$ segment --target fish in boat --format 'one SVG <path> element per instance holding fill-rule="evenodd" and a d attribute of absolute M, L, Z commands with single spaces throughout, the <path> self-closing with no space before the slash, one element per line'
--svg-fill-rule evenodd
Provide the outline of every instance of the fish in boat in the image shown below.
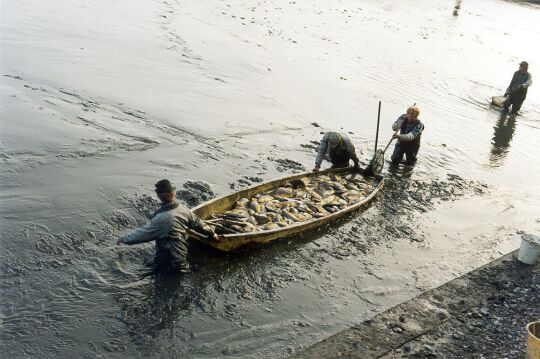
<path fill-rule="evenodd" d="M 334 201 L 336 197 L 334 195 L 330 195 L 324 198 L 318 203 L 322 206 L 324 206 Z"/>
<path fill-rule="evenodd" d="M 347 192 L 347 191 L 346 187 L 342 184 L 338 182 L 333 182 L 331 185 L 335 192 L 335 193 L 339 194 L 342 193 Z"/>
<path fill-rule="evenodd" d="M 280 222 L 284 219 L 283 218 L 280 214 L 270 212 L 272 213 L 267 213 L 267 217 L 270 221 L 275 223 Z"/>
<path fill-rule="evenodd" d="M 205 203 L 193 209 L 194 213 L 204 220 L 208 220 L 207 224 L 214 227 L 217 233 L 224 233 L 218 240 L 207 240 L 200 238 L 194 238 L 223 251 L 233 251 L 308 231 L 330 222 L 359 208 L 373 199 L 384 184 L 384 179 L 381 175 L 365 176 L 362 169 L 358 174 L 350 166 L 349 168 L 321 171 L 317 173 L 307 172 L 260 184 Z"/>
<path fill-rule="evenodd" d="M 266 230 L 270 230 L 275 229 L 279 227 L 276 223 L 269 223 L 264 226 L 265 231 Z"/>
<path fill-rule="evenodd" d="M 358 191 L 359 189 L 355 184 L 348 182 L 344 185 L 345 188 L 349 190 L 353 190 Z"/>
<path fill-rule="evenodd" d="M 236 202 L 236 207 L 246 207 L 249 202 L 249 199 L 247 198 L 242 198 Z"/>
<path fill-rule="evenodd" d="M 300 220 L 296 215 L 291 213 L 288 211 L 285 210 L 281 212 L 282 216 L 287 219 L 290 219 L 295 222 L 299 222 Z"/>
<path fill-rule="evenodd" d="M 262 195 L 258 197 L 257 200 L 260 203 L 265 203 L 270 202 L 274 200 L 274 197 L 273 197 L 269 195 Z"/>
<path fill-rule="evenodd" d="M 268 216 L 260 214 L 254 214 L 253 216 L 257 224 L 265 224 L 271 221 L 270 220 L 268 217 Z"/>
<path fill-rule="evenodd" d="M 275 197 L 285 198 L 292 197 L 293 193 L 293 191 L 291 188 L 279 187 L 272 192 L 272 195 Z"/>
<path fill-rule="evenodd" d="M 257 200 L 253 199 L 250 202 L 249 200 L 248 208 L 255 212 L 255 213 L 259 213 L 261 210 L 261 208 Z"/>

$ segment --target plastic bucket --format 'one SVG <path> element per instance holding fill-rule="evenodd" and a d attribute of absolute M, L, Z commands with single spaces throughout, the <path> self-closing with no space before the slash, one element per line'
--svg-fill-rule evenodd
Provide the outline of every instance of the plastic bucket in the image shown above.
<path fill-rule="evenodd" d="M 526 325 L 527 335 L 527 342 L 526 359 L 540 359 L 540 322 L 533 322 Z"/>
<path fill-rule="evenodd" d="M 533 264 L 540 255 L 540 237 L 528 234 L 523 234 L 522 236 L 520 250 L 519 248 L 518 260 L 526 264 Z"/>

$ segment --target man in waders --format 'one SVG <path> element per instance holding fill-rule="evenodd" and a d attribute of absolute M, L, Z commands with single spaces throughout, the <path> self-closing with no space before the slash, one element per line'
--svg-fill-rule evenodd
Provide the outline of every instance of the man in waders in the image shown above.
<path fill-rule="evenodd" d="M 356 169 L 359 167 L 359 160 L 355 152 L 355 147 L 347 136 L 336 132 L 328 132 L 323 137 L 319 146 L 314 168 L 312 172 L 319 172 L 321 164 L 326 154 L 328 153 L 332 163 L 332 168 L 341 168 L 349 166 L 349 161 L 352 160 Z"/>
<path fill-rule="evenodd" d="M 505 92 L 505 96 L 508 96 L 503 105 L 503 109 L 507 112 L 511 104 L 512 106 L 511 114 L 516 114 L 520 109 L 526 97 L 528 88 L 532 83 L 532 75 L 528 71 L 528 63 L 524 61 L 520 63 L 519 70 L 515 72 L 513 76 L 510 84 Z"/>
<path fill-rule="evenodd" d="M 148 242 L 155 241 L 155 255 L 153 265 L 155 270 L 168 270 L 181 273 L 190 271 L 189 264 L 187 260 L 188 249 L 187 244 L 187 236 L 186 231 L 192 229 L 213 239 L 217 239 L 216 234 L 195 215 L 184 206 L 175 201 L 175 188 L 168 180 L 164 179 L 155 184 L 155 191 L 162 204 L 160 208 L 154 212 L 149 223 L 121 237 L 117 242 L 118 245 L 125 244 L 130 245 Z"/>
<path fill-rule="evenodd" d="M 417 162 L 417 156 L 420 146 L 421 134 L 424 128 L 424 126 L 418 118 L 420 112 L 419 108 L 415 106 L 411 106 L 407 110 L 406 114 L 401 115 L 392 126 L 393 131 L 400 129 L 400 134 L 395 134 L 392 136 L 398 140 L 396 144 L 392 155 L 391 160 L 394 165 L 398 165 L 402 160 L 404 155 L 406 155 L 406 164 L 413 165 Z"/>

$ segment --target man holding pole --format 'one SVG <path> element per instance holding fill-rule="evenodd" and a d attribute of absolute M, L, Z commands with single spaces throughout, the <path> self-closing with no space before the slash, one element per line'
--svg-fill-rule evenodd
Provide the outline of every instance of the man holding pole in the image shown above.
<path fill-rule="evenodd" d="M 398 165 L 402 160 L 404 155 L 406 155 L 406 164 L 414 165 L 417 160 L 417 154 L 419 150 L 422 131 L 424 130 L 424 126 L 418 118 L 420 111 L 418 107 L 413 105 L 407 109 L 407 112 L 399 117 L 392 126 L 392 130 L 397 131 L 399 128 L 399 134 L 395 133 L 392 137 L 398 140 L 396 144 L 392 155 L 391 160 L 394 165 Z"/>

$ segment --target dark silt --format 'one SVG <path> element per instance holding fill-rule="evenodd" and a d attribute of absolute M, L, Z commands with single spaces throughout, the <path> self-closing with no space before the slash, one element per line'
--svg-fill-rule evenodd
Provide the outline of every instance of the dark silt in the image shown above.
<path fill-rule="evenodd" d="M 540 85 L 533 82 L 519 117 L 504 117 L 485 100 L 503 93 L 520 61 L 527 60 L 532 74 L 540 72 L 540 48 L 536 45 L 540 8 L 532 3 L 484 0 L 462 2 L 456 17 L 453 2 L 414 1 L 260 2 L 144 1 L 21 1 L 0 3 L 0 297 L 0 357 L 137 357 L 234 358 L 286 357 L 336 332 L 518 248 L 520 232 L 539 233 L 540 174 L 538 144 L 540 136 Z M 382 103 L 380 142 L 391 138 L 391 124 L 412 103 L 419 105 L 425 129 L 417 165 L 391 170 L 386 164 L 387 184 L 380 196 L 366 209 L 321 230 L 245 253 L 226 255 L 192 243 L 189 257 L 194 271 L 182 277 L 148 275 L 145 264 L 153 255 L 152 244 L 117 248 L 115 241 L 121 233 L 145 223 L 157 204 L 153 183 L 166 177 L 176 185 L 180 200 L 190 206 L 258 183 L 312 168 L 321 132 L 333 130 L 348 133 L 365 165 L 372 159 L 378 100 Z"/>

